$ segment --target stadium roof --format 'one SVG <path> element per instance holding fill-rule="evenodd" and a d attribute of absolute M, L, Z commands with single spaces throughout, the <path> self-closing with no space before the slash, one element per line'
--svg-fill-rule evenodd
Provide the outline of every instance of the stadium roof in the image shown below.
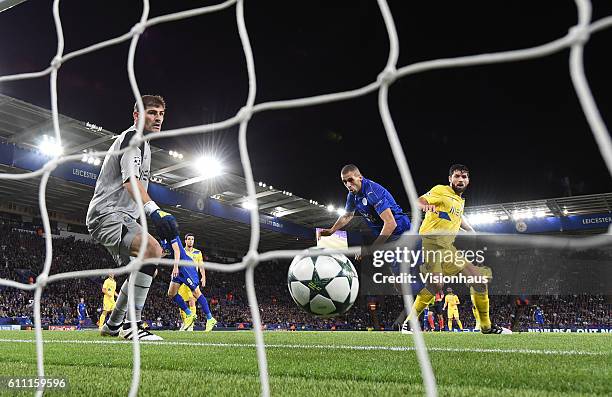
<path fill-rule="evenodd" d="M 200 197 L 211 198 L 226 206 L 242 208 L 247 194 L 245 179 L 238 175 L 225 173 L 220 177 L 204 180 L 192 165 L 195 159 L 187 156 L 183 159 L 171 156 L 166 150 L 152 146 L 152 174 L 159 184 L 180 192 L 186 192 Z M 612 193 L 467 207 L 465 213 L 473 223 L 498 222 L 536 217 L 578 215 L 612 212 Z M 0 140 L 37 151 L 43 135 L 53 136 L 53 130 L 50 111 L 8 96 L 0 95 Z M 256 187 L 260 214 L 272 217 L 310 229 L 331 225 L 337 217 L 337 213 L 310 199 L 301 198 L 279 188 L 266 185 L 260 181 Z M 183 231 L 193 232 L 203 237 L 207 245 L 222 247 L 237 252 L 243 252 L 249 244 L 250 226 L 246 223 L 201 213 L 178 207 L 172 207 L 171 212 L 176 215 Z M 48 210 L 83 225 L 87 207 L 93 190 L 90 186 L 53 177 L 47 189 Z M 85 155 L 91 151 L 106 151 L 117 135 L 91 123 L 60 115 L 59 119 L 65 154 L 81 153 Z M 3 202 L 12 202 L 38 209 L 38 190 L 40 177 L 19 181 L 0 180 L 0 196 Z M 291 248 L 303 248 L 314 245 L 314 231 L 311 239 L 262 228 L 260 250 Z M 0 172 L 24 172 L 6 163 L 0 165 Z M 357 222 L 348 230 L 365 231 L 364 222 Z"/>
<path fill-rule="evenodd" d="M 214 179 L 204 180 L 193 165 L 195 158 L 189 158 L 187 153 L 183 159 L 169 155 L 167 151 L 152 145 L 152 180 L 178 191 L 191 193 L 201 197 L 212 198 L 225 205 L 242 208 L 247 194 L 245 179 L 241 176 L 226 173 Z M 14 98 L 0 94 L 0 140 L 37 151 L 43 135 L 54 136 L 50 111 Z M 332 225 L 338 213 L 328 211 L 324 205 L 310 199 L 301 198 L 291 193 L 259 182 L 256 187 L 259 210 L 261 214 L 272 216 L 308 228 Z M 202 214 L 180 208 L 172 208 L 172 213 L 177 216 L 182 229 L 204 236 L 206 241 L 212 240 L 224 247 L 234 246 L 238 252 L 247 248 L 251 229 L 248 224 Z M 87 153 L 95 151 L 107 151 L 117 134 L 91 123 L 60 115 L 59 119 L 64 149 L 64 154 Z M 47 188 L 48 209 L 84 224 L 86 210 L 93 191 L 90 186 L 54 178 Z M 1 195 L 4 200 L 38 208 L 38 189 L 40 177 L 18 181 L 0 180 Z M 314 239 L 305 241 L 262 228 L 260 250 L 307 247 L 314 244 Z M 0 165 L 0 172 L 18 172 L 22 171 L 8 165 Z"/>
<path fill-rule="evenodd" d="M 492 221 L 503 221 L 509 219 L 519 220 L 520 219 L 528 219 L 536 217 L 554 217 L 608 213 L 612 213 L 612 193 L 597 194 L 537 200 L 466 207 L 465 214 L 470 219 L 480 220 L 484 217 Z"/>

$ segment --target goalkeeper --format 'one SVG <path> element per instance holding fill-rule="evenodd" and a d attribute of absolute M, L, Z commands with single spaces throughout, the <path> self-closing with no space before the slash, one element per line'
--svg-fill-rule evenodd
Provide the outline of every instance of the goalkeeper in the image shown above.
<path fill-rule="evenodd" d="M 134 124 L 116 138 L 105 157 L 87 213 L 86 224 L 93 239 L 105 246 L 120 266 L 128 265 L 131 257 L 137 256 L 142 240 L 142 229 L 138 221 L 140 214 L 134 191 L 129 179 L 131 169 L 136 178 L 136 187 L 140 194 L 145 210 L 160 235 L 174 235 L 179 231 L 175 217 L 161 210 L 147 193 L 150 174 L 151 152 L 149 142 L 145 141 L 137 149 L 120 154 L 114 153 L 127 147 L 136 133 L 136 124 L 140 118 L 144 118 L 144 133 L 160 132 L 165 114 L 165 102 L 161 96 L 144 95 L 142 99 L 144 106 L 144 114 L 140 114 L 135 104 L 133 114 Z M 162 340 L 162 338 L 151 333 L 142 327 L 142 312 L 156 269 L 156 265 L 146 265 L 129 277 L 134 277 L 135 290 L 134 295 L 129 297 L 135 304 L 135 316 L 125 319 L 128 309 L 128 279 L 121 287 L 115 307 L 99 332 L 104 336 L 120 336 L 130 340 L 134 337 L 130 325 L 136 323 L 139 340 Z M 150 234 L 146 234 L 144 259 L 161 258 L 162 250 L 156 239 Z"/>

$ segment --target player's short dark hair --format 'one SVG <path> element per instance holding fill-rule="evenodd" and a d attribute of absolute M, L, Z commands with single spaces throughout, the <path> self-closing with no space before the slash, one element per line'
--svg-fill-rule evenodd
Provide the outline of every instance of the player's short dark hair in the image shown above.
<path fill-rule="evenodd" d="M 184 237 L 185 241 L 188 237 L 194 237 L 195 240 L 195 237 L 193 233 L 188 233 L 187 234 L 186 233 Z"/>
<path fill-rule="evenodd" d="M 166 109 L 166 105 L 165 101 L 163 97 L 159 95 L 144 95 L 141 97 L 143 102 L 144 108 L 151 107 L 160 106 L 164 108 L 164 110 Z M 137 101 L 134 106 L 134 112 L 138 111 Z"/>
<path fill-rule="evenodd" d="M 469 171 L 468 167 L 462 164 L 454 164 L 450 167 L 449 172 L 449 176 L 452 176 L 455 171 L 458 171 L 467 173 L 469 176 Z"/>
<path fill-rule="evenodd" d="M 345 174 L 349 172 L 356 172 L 359 174 L 361 174 L 357 166 L 353 164 L 346 164 L 341 170 L 341 174 Z"/>

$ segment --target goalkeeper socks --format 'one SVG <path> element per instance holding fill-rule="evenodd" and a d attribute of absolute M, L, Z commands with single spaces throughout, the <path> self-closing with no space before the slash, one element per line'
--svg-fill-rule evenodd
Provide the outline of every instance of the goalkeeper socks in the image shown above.
<path fill-rule="evenodd" d="M 463 327 L 461 321 L 457 318 L 456 320 L 459 328 L 462 332 L 463 331 Z"/>
<path fill-rule="evenodd" d="M 186 315 L 187 316 L 191 316 L 191 311 L 183 299 L 179 294 L 177 294 L 172 298 L 175 303 L 183 310 Z"/>
<path fill-rule="evenodd" d="M 475 291 L 472 296 L 472 300 L 478 312 L 480 321 L 480 325 L 482 330 L 489 330 L 491 327 L 491 323 L 489 315 L 489 299 L 487 291 L 483 292 L 479 292 Z"/>
<path fill-rule="evenodd" d="M 424 310 L 431 302 L 434 297 L 435 296 L 424 287 L 417 295 L 412 307 L 412 309 L 409 315 L 406 320 L 407 322 L 413 316 L 419 317 Z"/>
<path fill-rule="evenodd" d="M 209 306 L 207 300 L 204 296 L 205 295 L 200 295 L 200 296 L 197 300 L 199 304 L 203 310 L 206 315 L 207 319 L 211 319 L 212 317 Z"/>
<path fill-rule="evenodd" d="M 141 322 L 142 312 L 153 278 L 152 275 L 147 274 L 142 271 L 146 269 L 143 266 L 143 270 L 139 271 L 135 274 L 134 291 L 135 314 L 135 318 L 131 318 L 128 310 L 128 320 L 130 321 Z"/>

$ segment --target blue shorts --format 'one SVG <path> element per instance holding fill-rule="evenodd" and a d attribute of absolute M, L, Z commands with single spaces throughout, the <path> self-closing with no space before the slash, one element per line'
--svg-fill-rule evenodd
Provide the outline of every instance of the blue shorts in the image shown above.
<path fill-rule="evenodd" d="M 179 273 L 177 277 L 173 277 L 171 281 L 175 283 L 187 285 L 192 291 L 198 288 L 200 280 L 198 274 L 197 269 L 193 267 L 179 267 Z"/>
<path fill-rule="evenodd" d="M 86 317 L 83 313 L 83 315 L 81 314 L 79 314 L 78 317 L 78 321 L 85 321 Z"/>

